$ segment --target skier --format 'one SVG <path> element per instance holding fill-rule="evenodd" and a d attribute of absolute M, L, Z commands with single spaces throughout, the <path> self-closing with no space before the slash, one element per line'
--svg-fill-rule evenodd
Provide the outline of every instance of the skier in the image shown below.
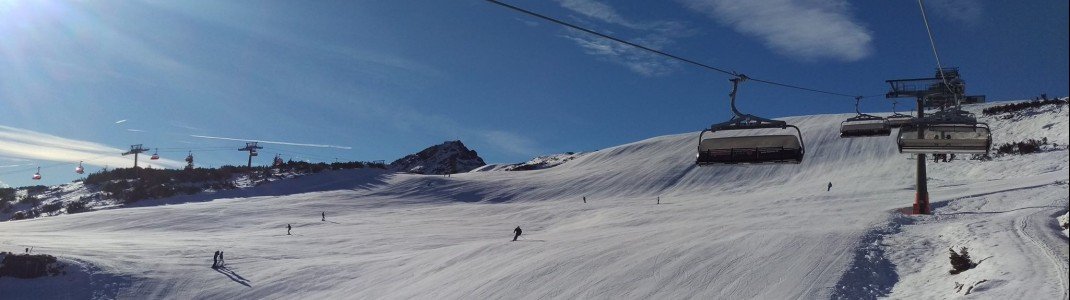
<path fill-rule="evenodd" d="M 321 221 L 325 221 L 325 212 L 322 212 L 321 215 Z"/>
<path fill-rule="evenodd" d="M 214 269 L 218 268 L 219 264 L 219 261 L 220 251 L 216 250 L 218 251 L 215 251 L 213 259 L 213 263 L 212 268 Z"/>
<path fill-rule="evenodd" d="M 522 234 L 522 230 L 521 230 L 520 226 L 517 226 L 514 230 L 515 235 L 513 241 L 516 241 L 518 237 Z"/>
<path fill-rule="evenodd" d="M 218 266 L 219 268 L 223 268 L 225 266 L 224 253 L 223 251 L 219 251 L 219 262 Z"/>
<path fill-rule="evenodd" d="M 832 184 L 830 181 L 827 186 L 827 191 L 830 191 L 832 186 Z"/>
<path fill-rule="evenodd" d="M 287 227 L 287 235 L 291 235 L 291 230 L 292 228 L 290 224 L 288 224 Z"/>
<path fill-rule="evenodd" d="M 583 203 L 587 203 L 586 198 L 584 195 L 583 199 Z"/>

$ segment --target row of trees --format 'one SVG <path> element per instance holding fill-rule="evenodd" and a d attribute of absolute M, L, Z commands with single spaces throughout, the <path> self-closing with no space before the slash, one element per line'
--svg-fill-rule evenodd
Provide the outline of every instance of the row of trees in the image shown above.
<path fill-rule="evenodd" d="M 1066 105 L 1068 101 L 1053 99 L 1048 99 L 1044 100 L 1039 100 L 1001 105 L 989 107 L 982 110 L 983 115 L 988 116 L 1024 110 L 1024 109 L 1040 107 L 1047 105 Z"/>
<path fill-rule="evenodd" d="M 1002 144 L 996 147 L 996 155 L 1017 154 L 1028 154 L 1041 151 L 1043 145 L 1048 145 L 1048 141 L 1046 137 L 1040 140 L 1030 139 L 1023 141 Z"/>
<path fill-rule="evenodd" d="M 69 213 L 77 213 L 91 211 L 90 204 L 94 200 L 114 199 L 124 203 L 132 203 L 141 200 L 163 198 L 186 194 L 193 194 L 208 190 L 222 190 L 235 188 L 234 180 L 241 175 L 249 176 L 253 182 L 262 182 L 271 177 L 309 174 L 332 170 L 371 168 L 385 169 L 386 165 L 383 161 L 369 162 L 358 161 L 327 163 L 313 163 L 293 160 L 281 162 L 271 167 L 258 166 L 250 168 L 243 166 L 224 166 L 217 168 L 200 168 L 180 170 L 170 169 L 120 168 L 91 173 L 83 181 L 90 190 L 91 194 L 83 196 L 77 200 L 64 202 L 54 201 L 42 205 L 40 195 L 49 190 L 48 186 L 33 186 L 14 188 L 0 188 L 0 213 L 12 213 L 18 203 L 28 204 L 28 209 L 15 212 L 10 217 L 16 220 L 30 218 L 64 209 Z M 26 191 L 20 198 L 19 191 Z"/>
<path fill-rule="evenodd" d="M 283 174 L 309 174 L 332 170 L 367 168 L 387 168 L 383 162 L 363 162 L 359 161 L 326 163 L 313 163 L 290 160 L 271 167 L 259 166 L 252 167 L 238 166 L 224 166 L 217 168 L 200 168 L 180 170 L 172 169 L 121 168 L 89 174 L 84 181 L 86 185 L 97 185 L 107 198 L 118 198 L 126 204 L 146 199 L 164 198 L 184 194 L 194 194 L 208 189 L 219 190 L 235 188 L 233 180 L 237 175 L 247 174 L 255 179 L 262 179 Z"/>

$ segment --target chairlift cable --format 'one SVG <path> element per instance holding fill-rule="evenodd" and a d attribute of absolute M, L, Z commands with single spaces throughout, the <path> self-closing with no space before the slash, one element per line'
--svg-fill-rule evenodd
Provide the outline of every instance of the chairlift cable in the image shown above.
<path fill-rule="evenodd" d="M 495 0 L 485 0 L 488 2 L 557 24 L 607 39 L 630 46 L 697 66 L 710 70 L 739 78 L 742 74 L 716 67 L 666 52 L 654 49 L 635 43 L 573 24 L 548 16 Z M 859 96 L 811 88 L 767 80 L 759 79 L 748 76 L 748 79 L 767 84 L 783 87 L 831 95 L 854 98 Z"/>
<path fill-rule="evenodd" d="M 931 47 L 937 66 L 938 73 L 940 74 L 941 80 L 946 88 L 952 93 L 955 98 L 956 106 L 960 106 L 959 95 L 951 90 L 951 86 L 947 81 L 937 49 L 932 31 L 928 21 L 927 16 L 923 2 L 923 0 L 917 0 L 925 28 L 926 28 Z"/>

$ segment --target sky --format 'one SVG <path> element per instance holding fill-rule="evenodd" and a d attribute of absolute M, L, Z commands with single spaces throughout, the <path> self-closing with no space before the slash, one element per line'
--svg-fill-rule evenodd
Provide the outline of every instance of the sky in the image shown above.
<path fill-rule="evenodd" d="M 524 15 L 481 0 L 425 1 L 36 1 L 0 0 L 0 186 L 65 183 L 80 177 L 72 171 L 81 160 L 88 171 L 133 165 L 131 157 L 118 155 L 137 143 L 160 153 L 161 160 L 140 159 L 141 166 L 176 168 L 191 151 L 198 166 L 238 165 L 246 162 L 243 140 L 265 141 L 254 164 L 269 165 L 272 156 L 309 161 L 392 160 L 448 140 L 461 140 L 489 163 L 523 162 L 535 156 L 572 151 L 591 151 L 662 135 L 695 132 L 729 118 L 729 76 L 668 59 Z M 756 78 L 852 95 L 882 95 L 889 89 L 884 80 L 932 76 L 936 65 L 916 1 L 775 0 L 761 1 L 699 0 L 648 1 L 632 0 L 503 0 L 509 3 L 667 52 Z M 1031 99 L 1042 93 L 1058 97 L 1068 95 L 1068 1 L 929 0 L 925 4 L 943 65 L 959 67 L 969 94 L 984 94 L 991 101 Z M 854 99 L 745 81 L 740 89 L 739 110 L 768 118 L 854 111 Z M 891 101 L 880 96 L 863 99 L 862 111 L 890 112 Z M 29 180 L 39 165 L 44 180 Z M 914 107 L 904 98 L 900 112 Z"/>

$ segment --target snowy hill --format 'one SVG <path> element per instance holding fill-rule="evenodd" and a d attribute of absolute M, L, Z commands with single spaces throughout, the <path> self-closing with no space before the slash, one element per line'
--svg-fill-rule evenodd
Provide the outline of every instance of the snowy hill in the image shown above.
<path fill-rule="evenodd" d="M 0 221 L 28 219 L 116 208 L 146 206 L 146 203 L 176 203 L 209 201 L 215 199 L 257 194 L 257 190 L 250 190 L 250 188 L 298 178 L 327 170 L 339 170 L 359 168 L 386 168 L 382 163 L 350 162 L 322 163 L 287 162 L 270 168 L 258 167 L 252 172 L 232 166 L 210 169 L 199 168 L 194 171 L 147 169 L 137 172 L 132 169 L 118 169 L 90 174 L 85 178 L 71 183 L 52 186 L 35 186 L 15 188 L 0 188 Z"/>
<path fill-rule="evenodd" d="M 394 171 L 418 174 L 437 174 L 442 175 L 446 174 L 467 172 L 473 169 L 486 165 L 482 158 L 479 157 L 476 151 L 468 149 L 460 140 L 456 141 L 448 141 L 441 144 L 429 147 L 417 153 L 405 156 L 393 162 L 389 165 L 389 169 Z"/>
<path fill-rule="evenodd" d="M 570 152 L 566 153 L 541 156 L 536 157 L 526 162 L 513 164 L 492 164 L 483 166 L 472 170 L 471 172 L 502 171 L 523 171 L 538 170 L 550 168 L 563 164 L 582 156 L 587 153 L 579 153 Z"/>
<path fill-rule="evenodd" d="M 697 132 L 657 137 L 589 153 L 555 167 L 524 172 L 469 172 L 447 177 L 369 171 L 323 178 L 324 188 L 310 189 L 294 184 L 269 193 L 187 204 L 122 209 L 0 223 L 0 250 L 14 251 L 33 246 L 35 252 L 55 255 L 68 264 L 68 276 L 25 280 L 0 277 L 0 292 L 6 298 L 247 298 L 382 299 L 423 298 L 446 299 L 557 298 L 642 299 L 929 298 L 952 298 L 964 295 L 990 299 L 1068 299 L 1068 243 L 1055 221 L 1068 207 L 1070 109 L 1064 105 L 1036 108 L 1006 116 L 983 117 L 992 127 L 996 144 L 1043 138 L 1059 145 L 1034 154 L 997 156 L 988 161 L 962 159 L 928 165 L 933 216 L 903 216 L 899 211 L 913 202 L 914 162 L 910 155 L 897 153 L 893 137 L 841 139 L 837 127 L 849 114 L 792 117 L 784 119 L 802 128 L 808 157 L 799 165 L 696 167 L 693 162 Z M 949 275 L 948 248 L 967 247 L 980 265 L 961 274 Z M 216 270 L 209 268 L 213 250 L 225 250 L 228 268 Z M 518 242 L 510 242 L 513 227 L 525 229 Z M 979 114 L 980 109 L 997 103 L 968 107 Z M 293 235 L 286 235 L 286 224 L 293 225 Z"/>

